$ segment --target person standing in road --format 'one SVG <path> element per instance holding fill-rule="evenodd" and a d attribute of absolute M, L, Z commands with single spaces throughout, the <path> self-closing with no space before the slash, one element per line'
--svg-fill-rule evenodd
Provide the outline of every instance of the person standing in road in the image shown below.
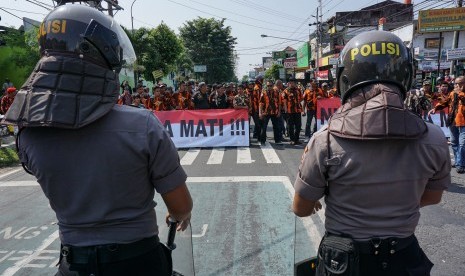
<path fill-rule="evenodd" d="M 280 141 L 284 143 L 284 137 L 288 131 L 288 116 L 286 112 L 285 111 L 284 96 L 284 92 L 285 88 L 281 80 L 277 80 L 275 84 L 274 90 L 275 89 L 279 91 L 279 93 L 281 102 L 280 109 L 281 116 L 278 119 L 279 123 Z"/>
<path fill-rule="evenodd" d="M 157 222 L 165 223 L 166 218 L 156 218 L 154 195 L 157 191 L 167 206 L 169 216 L 179 222 L 178 230 L 185 229 L 188 225 L 192 208 L 192 200 L 185 182 L 187 177 L 180 163 L 177 151 L 167 131 L 150 110 L 115 105 L 120 89 L 118 74 L 123 66 L 134 66 L 135 54 L 129 39 L 124 31 L 114 19 L 91 7 L 74 4 L 60 5 L 48 14 L 43 21 L 43 26 L 67 20 L 67 31 L 53 32 L 40 32 L 39 39 L 41 58 L 25 85 L 18 93 L 15 100 L 5 116 L 4 124 L 18 124 L 20 131 L 17 138 L 18 154 L 24 167 L 35 176 L 56 215 L 61 243 L 59 268 L 57 275 L 97 275 L 101 276 L 146 275 L 171 275 L 171 256 L 159 241 Z"/>
<path fill-rule="evenodd" d="M 253 138 L 257 140 L 260 134 L 259 127 L 260 123 L 259 118 L 259 100 L 261 91 L 255 89 L 255 82 L 253 81 L 249 81 L 248 84 L 246 91 L 249 96 L 250 106 L 250 115 L 252 118 L 254 122 L 254 127 L 252 137 Z"/>
<path fill-rule="evenodd" d="M 15 87 L 10 87 L 6 89 L 6 94 L 5 96 L 1 98 L 0 108 L 1 114 L 6 114 L 6 112 L 7 112 L 14 101 L 17 91 Z"/>
<path fill-rule="evenodd" d="M 309 86 L 305 91 L 303 97 L 304 104 L 303 102 L 304 113 L 307 117 L 305 127 L 305 135 L 307 138 L 306 143 L 310 139 L 317 129 L 317 120 L 316 116 L 317 108 L 317 100 L 321 95 L 322 93 L 315 82 L 311 82 Z"/>
<path fill-rule="evenodd" d="M 281 102 L 281 98 L 278 89 L 274 89 L 273 81 L 269 80 L 266 82 L 266 86 L 263 90 L 261 94 L 259 108 L 259 116 L 261 124 L 260 129 L 261 129 L 261 133 L 259 141 L 263 146 L 266 141 L 266 133 L 269 120 L 271 119 L 273 127 L 274 139 L 276 144 L 281 145 L 282 143 L 281 139 L 279 123 L 279 119 L 281 115 L 280 107 L 282 103 Z"/>
<path fill-rule="evenodd" d="M 455 79 L 455 88 L 445 100 L 441 101 L 429 112 L 428 116 L 447 107 L 449 111 L 448 119 L 446 121 L 450 131 L 450 141 L 454 156 L 454 162 L 453 167 L 455 167 L 457 173 L 461 174 L 465 173 L 465 103 L 464 105 L 465 97 L 465 77 L 461 76 Z"/>
<path fill-rule="evenodd" d="M 245 86 L 241 84 L 242 85 L 238 85 L 237 89 L 238 91 L 237 95 L 234 98 L 234 105 L 233 105 L 235 109 L 247 109 L 249 112 L 250 106 L 249 101 L 249 97 L 245 92 Z"/>
<path fill-rule="evenodd" d="M 288 82 L 288 87 L 285 91 L 285 95 L 284 98 L 286 107 L 286 111 L 289 116 L 288 122 L 289 124 L 289 134 L 291 142 L 289 143 L 292 145 L 300 145 L 301 143 L 299 139 L 300 135 L 301 128 L 302 110 L 302 93 L 300 89 L 296 87 L 295 78 L 291 77 Z"/>
<path fill-rule="evenodd" d="M 328 125 L 314 135 L 305 149 L 294 186 L 295 190 L 293 209 L 297 216 L 309 216 L 321 209 L 320 199 L 324 197 L 326 205 L 325 218 L 326 233 L 319 247 L 316 275 L 329 275 L 330 271 L 362 276 L 375 275 L 400 275 L 429 276 L 433 265 L 420 247 L 414 233 L 420 217 L 420 207 L 440 203 L 443 192 L 451 182 L 449 149 L 442 131 L 438 126 L 424 122 L 421 118 L 404 108 L 403 99 L 412 82 L 413 68 L 411 55 L 401 39 L 389 32 L 371 31 L 357 35 L 346 44 L 340 56 L 337 73 L 338 88 L 342 97 L 342 105 L 331 118 Z M 372 47 L 379 49 L 385 47 L 392 50 L 361 54 L 364 50 Z M 420 158 L 421 162 L 411 162 Z"/>
<path fill-rule="evenodd" d="M 14 85 L 10 80 L 9 78 L 6 78 L 4 84 L 2 86 L 2 94 L 5 94 L 6 93 L 8 88 L 14 87 Z"/>
<path fill-rule="evenodd" d="M 199 91 L 194 94 L 193 99 L 194 109 L 209 109 L 210 107 L 207 91 L 208 88 L 205 82 L 200 82 L 198 85 L 198 87 Z"/>

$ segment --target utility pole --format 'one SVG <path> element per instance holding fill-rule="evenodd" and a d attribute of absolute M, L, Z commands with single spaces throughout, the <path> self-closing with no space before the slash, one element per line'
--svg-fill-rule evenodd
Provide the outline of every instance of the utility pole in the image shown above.
<path fill-rule="evenodd" d="M 318 85 L 319 83 L 319 78 L 318 80 L 319 74 L 319 61 L 320 57 L 321 37 L 321 27 L 320 29 L 321 24 L 320 19 L 322 11 L 322 0 L 319 0 L 319 6 L 317 9 L 317 13 L 316 18 L 317 22 L 316 27 L 317 32 L 316 55 L 316 63 L 315 61 L 316 69 L 316 81 Z"/>
<path fill-rule="evenodd" d="M 458 48 L 459 37 L 460 31 L 454 31 L 452 49 Z M 456 69 L 456 60 L 452 60 L 451 63 L 449 74 L 454 74 L 452 75 L 456 76 L 458 72 Z M 458 0 L 457 3 L 457 8 L 461 8 L 463 5 L 463 0 Z M 441 44 L 441 41 L 440 42 Z"/>

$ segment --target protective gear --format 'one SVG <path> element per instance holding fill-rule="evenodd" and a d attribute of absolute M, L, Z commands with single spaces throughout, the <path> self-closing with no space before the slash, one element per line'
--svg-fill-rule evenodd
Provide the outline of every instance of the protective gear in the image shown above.
<path fill-rule="evenodd" d="M 56 53 L 75 55 L 81 55 L 85 60 L 89 60 L 102 66 L 108 66 L 112 70 L 119 72 L 124 64 L 132 64 L 135 60 L 135 54 L 131 42 L 124 31 L 117 22 L 110 17 L 93 8 L 81 5 L 62 5 L 48 14 L 42 23 L 38 34 L 40 50 L 41 55 L 56 55 Z"/>
<path fill-rule="evenodd" d="M 130 67 L 135 60 L 135 53 L 127 36 L 121 27 L 113 19 L 90 7 L 79 5 L 68 4 L 59 7 L 49 13 L 44 20 L 39 31 L 39 37 L 40 51 L 42 56 L 29 78 L 18 93 L 13 104 L 5 116 L 3 123 L 24 126 L 44 126 L 76 129 L 91 123 L 95 121 L 108 113 L 117 101 L 119 94 L 119 86 L 118 73 L 122 67 Z"/>
<path fill-rule="evenodd" d="M 337 76 L 337 85 L 341 95 L 343 105 L 353 91 L 357 89 L 359 86 L 371 83 L 393 83 L 401 88 L 402 95 L 405 99 L 405 93 L 410 89 L 412 82 L 413 68 L 412 57 L 409 49 L 405 46 L 400 38 L 390 32 L 380 31 L 368 31 L 360 34 L 351 39 L 344 48 L 339 58 Z"/>

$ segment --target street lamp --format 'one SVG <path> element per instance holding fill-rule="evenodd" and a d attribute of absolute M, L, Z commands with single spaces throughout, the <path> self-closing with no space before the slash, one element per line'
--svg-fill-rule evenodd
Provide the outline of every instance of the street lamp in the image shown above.
<path fill-rule="evenodd" d="M 303 42 L 307 42 L 308 41 L 296 40 L 298 39 L 285 38 L 281 37 L 271 36 L 265 34 L 261 34 L 262 39 L 263 38 L 268 37 L 273 38 L 286 40 L 293 41 Z"/>
<path fill-rule="evenodd" d="M 131 20 L 132 30 L 132 34 L 134 34 L 134 29 L 133 20 L 134 22 L 133 15 L 133 11 L 132 13 L 133 9 L 133 7 L 134 3 L 138 0 L 134 0 L 131 5 Z"/>

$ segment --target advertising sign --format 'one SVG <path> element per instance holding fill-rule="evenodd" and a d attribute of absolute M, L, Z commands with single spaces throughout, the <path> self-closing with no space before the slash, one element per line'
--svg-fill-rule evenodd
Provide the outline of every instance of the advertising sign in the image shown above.
<path fill-rule="evenodd" d="M 194 72 L 198 73 L 207 72 L 207 66 L 205 65 L 194 65 Z"/>
<path fill-rule="evenodd" d="M 284 60 L 283 65 L 284 63 L 284 68 L 288 69 L 297 67 L 297 60 L 294 56 L 293 58 L 288 58 Z"/>
<path fill-rule="evenodd" d="M 439 9 L 423 10 L 419 11 L 418 20 L 418 29 L 420 33 L 434 32 L 457 31 L 461 30 L 465 30 L 465 8 L 458 8 Z"/>
<path fill-rule="evenodd" d="M 309 65 L 310 56 L 309 53 L 309 45 L 308 43 L 304 43 L 297 51 L 297 67 L 308 67 Z"/>
<path fill-rule="evenodd" d="M 249 146 L 249 118 L 247 109 L 212 109 L 210 110 L 181 110 L 153 112 L 157 117 L 170 135 L 172 140 L 177 148 L 202 147 L 215 147 L 238 146 Z"/>
<path fill-rule="evenodd" d="M 458 60 L 465 59 L 465 48 L 457 48 L 455 49 L 448 49 L 447 52 L 447 60 Z"/>
<path fill-rule="evenodd" d="M 328 80 L 329 74 L 329 70 L 321 70 L 323 71 L 318 71 L 317 74 L 317 79 L 320 80 Z"/>

